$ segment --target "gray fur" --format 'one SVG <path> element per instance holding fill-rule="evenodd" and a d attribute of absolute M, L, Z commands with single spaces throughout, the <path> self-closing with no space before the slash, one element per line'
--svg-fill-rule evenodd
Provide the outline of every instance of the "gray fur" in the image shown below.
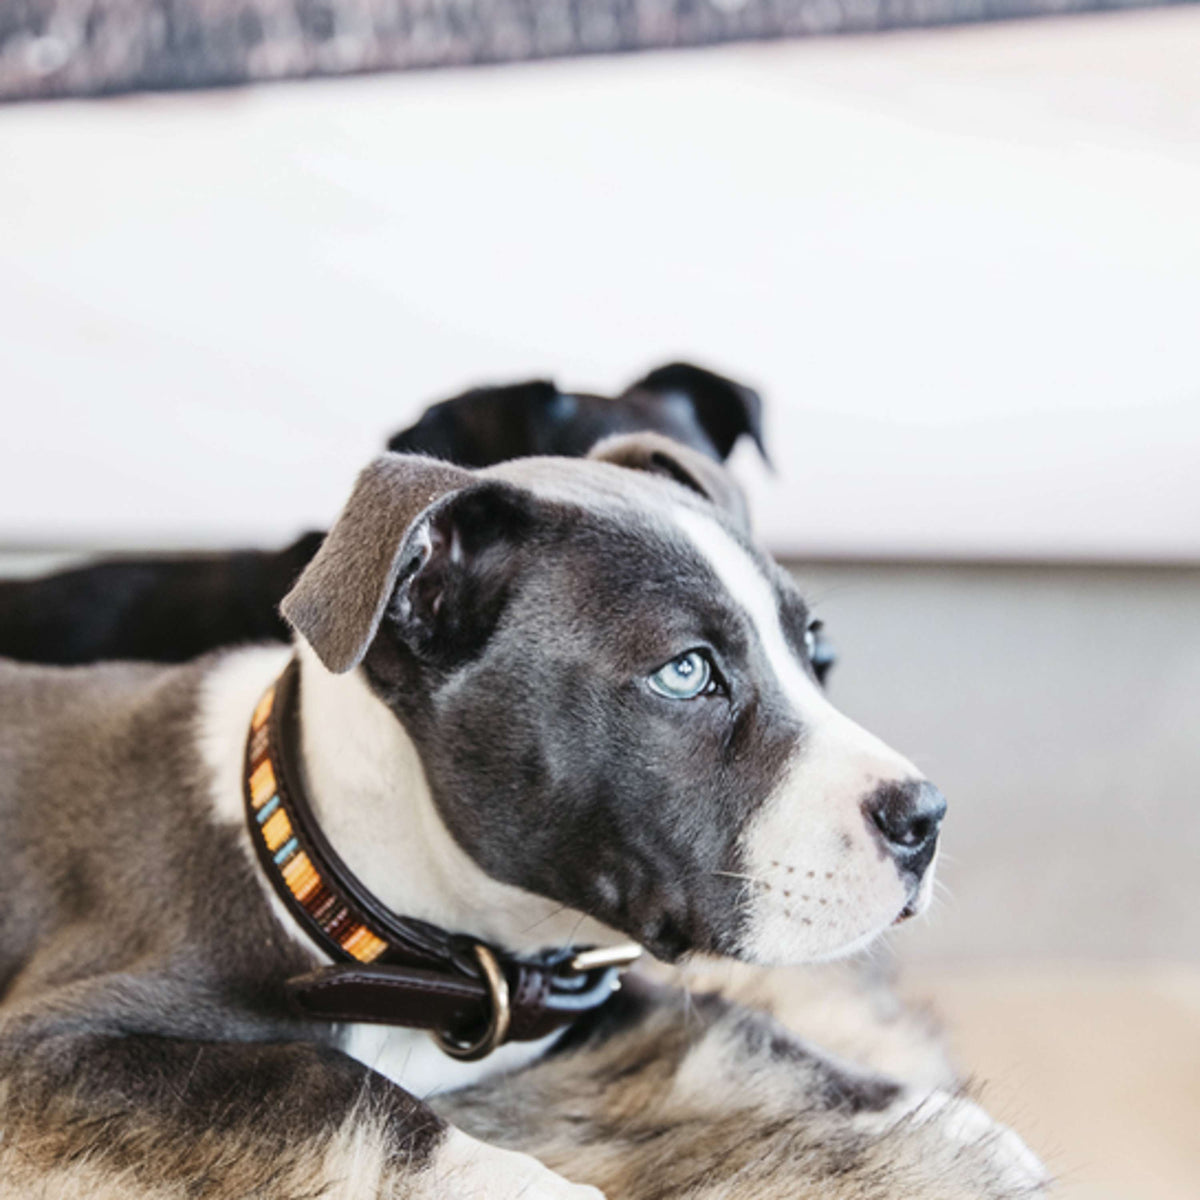
<path fill-rule="evenodd" d="M 587 456 L 594 460 L 649 473 L 671 479 L 697 492 L 723 512 L 742 530 L 748 533 L 750 528 L 749 510 L 743 493 L 732 476 L 709 457 L 658 434 L 650 433 L 612 435 L 597 444 Z"/>
<path fill-rule="evenodd" d="M 18 1146 L 26 1172 L 84 1158 L 97 1177 L 130 1173 L 150 1187 L 177 1185 L 181 1173 L 211 1179 L 213 1197 L 276 1194 L 247 1186 L 254 1179 L 305 1177 L 299 1166 L 343 1135 L 354 1113 L 367 1113 L 386 1137 L 376 1140 L 382 1160 L 429 1161 L 446 1126 L 415 1099 L 330 1048 L 334 1030 L 291 1018 L 281 989 L 284 979 L 316 964 L 274 920 L 233 830 L 211 822 L 210 780 L 191 737 L 198 689 L 209 661 L 176 669 L 120 665 L 73 669 L 19 666 L 0 660 L 0 1121 L 0 1167 Z"/>

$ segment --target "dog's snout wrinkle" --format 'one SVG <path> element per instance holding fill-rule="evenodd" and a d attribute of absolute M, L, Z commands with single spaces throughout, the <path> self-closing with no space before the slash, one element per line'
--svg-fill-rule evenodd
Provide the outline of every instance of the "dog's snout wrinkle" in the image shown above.
<path fill-rule="evenodd" d="M 870 826 L 877 832 L 887 852 L 892 855 L 903 870 L 919 875 L 924 872 L 935 852 L 939 830 L 947 809 L 945 798 L 935 786 L 926 780 L 882 783 L 865 801 L 864 810 Z"/>

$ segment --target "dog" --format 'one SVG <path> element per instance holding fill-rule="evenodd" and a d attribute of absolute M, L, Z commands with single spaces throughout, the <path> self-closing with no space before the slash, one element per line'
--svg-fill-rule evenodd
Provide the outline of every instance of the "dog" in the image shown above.
<path fill-rule="evenodd" d="M 335 525 L 282 604 L 295 644 L 224 651 L 184 666 L 0 667 L 0 1196 L 177 1197 L 302 1196 L 578 1200 L 673 1196 L 1015 1198 L 1042 1188 L 1042 1169 L 1020 1142 L 967 1100 L 911 1086 L 827 1057 L 767 1017 L 716 997 L 682 997 L 627 970 L 640 946 L 667 964 L 702 954 L 773 966 L 849 954 L 928 904 L 945 801 L 917 768 L 830 705 L 811 668 L 810 615 L 794 582 L 752 543 L 735 483 L 711 458 L 653 434 L 606 438 L 584 459 L 526 458 L 475 472 L 421 456 L 385 455 L 365 469 Z"/>
<path fill-rule="evenodd" d="M 425 454 L 475 468 L 525 456 L 582 457 L 603 438 L 620 433 L 654 431 L 709 455 L 713 460 L 725 462 L 741 437 L 749 436 L 765 460 L 767 455 L 763 437 L 761 396 L 751 388 L 693 364 L 677 362 L 654 369 L 613 400 L 595 395 L 562 393 L 551 381 L 537 380 L 508 386 L 475 389 L 430 407 L 413 427 L 394 436 L 387 445 L 392 452 Z"/>
<path fill-rule="evenodd" d="M 38 578 L 0 581 L 0 655 L 27 661 L 66 665 L 117 659 L 184 662 L 219 647 L 267 640 L 286 641 L 291 634 L 277 612 L 279 602 L 319 547 L 323 534 L 309 531 L 284 549 L 109 558 Z M 674 363 L 655 369 L 614 398 L 562 392 L 549 380 L 479 388 L 431 406 L 413 426 L 394 435 L 387 446 L 392 451 L 421 454 L 476 468 L 531 455 L 582 456 L 603 437 L 622 432 L 657 431 L 723 462 L 741 437 L 748 436 L 764 456 L 761 398 L 749 387 L 692 364 Z"/>

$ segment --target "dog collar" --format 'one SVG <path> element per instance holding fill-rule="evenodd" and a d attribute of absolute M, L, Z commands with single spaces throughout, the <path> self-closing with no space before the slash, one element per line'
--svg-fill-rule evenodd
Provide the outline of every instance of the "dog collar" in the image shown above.
<path fill-rule="evenodd" d="M 484 1057 L 506 1041 L 532 1041 L 549 1035 L 603 1004 L 619 986 L 619 976 L 641 953 L 634 945 L 585 950 L 557 949 L 521 959 L 479 940 L 450 933 L 424 921 L 397 916 L 379 902 L 353 874 L 324 837 L 308 801 L 299 762 L 299 667 L 295 658 L 261 699 L 252 717 L 245 756 L 244 791 L 248 826 L 261 864 L 282 902 L 313 941 L 334 961 L 330 965 L 290 979 L 285 986 L 293 1007 L 304 1016 L 327 1021 L 370 1022 L 427 1029 L 446 1053 L 467 1061 Z"/>

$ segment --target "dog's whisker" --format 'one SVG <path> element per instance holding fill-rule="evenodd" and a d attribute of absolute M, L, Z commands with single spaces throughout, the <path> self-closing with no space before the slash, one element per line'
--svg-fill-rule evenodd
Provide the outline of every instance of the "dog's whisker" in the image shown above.
<path fill-rule="evenodd" d="M 735 872 L 723 871 L 710 871 L 703 873 L 708 875 L 739 880 L 743 880 L 762 885 L 767 886 L 767 881 L 757 876 Z"/>
<path fill-rule="evenodd" d="M 952 888 L 941 879 L 934 877 L 932 900 L 951 902 L 955 901 L 955 895 Z"/>
<path fill-rule="evenodd" d="M 726 878 L 742 883 L 735 896 L 734 903 L 745 907 L 756 899 L 755 887 L 770 890 L 771 886 L 769 882 L 763 878 L 739 872 L 713 870 L 694 873 L 683 878 L 689 880 L 709 877 Z"/>
<path fill-rule="evenodd" d="M 734 902 L 744 906 L 753 902 L 757 896 L 756 888 L 771 891 L 771 884 L 766 880 L 759 877 L 743 873 L 723 871 L 710 871 L 703 874 L 713 877 L 726 878 L 742 883 Z"/>

